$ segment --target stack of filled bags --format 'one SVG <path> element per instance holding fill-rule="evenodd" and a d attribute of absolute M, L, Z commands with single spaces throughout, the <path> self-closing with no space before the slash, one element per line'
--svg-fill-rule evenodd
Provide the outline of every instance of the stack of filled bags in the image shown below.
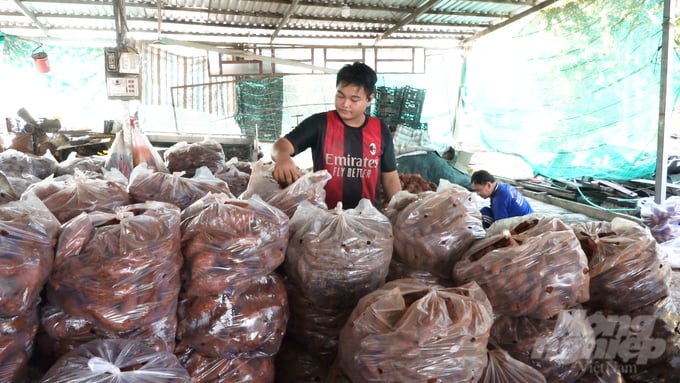
<path fill-rule="evenodd" d="M 292 352 L 301 351 L 297 356 L 284 355 L 280 358 L 305 360 L 311 358 L 317 361 L 311 364 L 321 367 L 315 372 L 301 372 L 312 379 L 324 379 L 329 374 L 337 353 L 338 339 L 343 325 L 361 297 L 377 289 L 384 284 L 392 254 L 393 246 L 392 230 L 389 220 L 366 199 L 362 199 L 355 209 L 342 210 L 341 204 L 331 211 L 306 201 L 299 206 L 291 219 L 291 236 L 284 265 L 291 304 L 291 317 L 288 342 L 298 343 L 286 348 Z M 283 382 L 300 383 L 302 378 L 289 370 L 297 368 L 295 364 L 282 363 L 276 366 Z"/>
<path fill-rule="evenodd" d="M 282 279 L 275 270 L 283 262 L 288 242 L 289 220 L 284 213 L 256 197 L 243 201 L 226 194 L 208 194 L 184 210 L 182 216 L 182 250 L 184 257 L 182 276 L 183 283 L 178 312 L 179 324 L 177 334 L 178 343 L 176 351 L 194 381 L 203 383 L 246 382 L 272 383 L 274 379 L 274 356 L 278 353 L 287 325 L 289 313 L 287 293 Z"/>
<path fill-rule="evenodd" d="M 550 382 L 573 382 L 585 374 L 590 348 L 594 343 L 594 336 L 584 311 L 578 308 L 589 299 L 588 261 L 574 233 L 570 227 L 557 218 L 533 216 L 524 216 L 516 219 L 502 220 L 495 223 L 487 230 L 487 237 L 476 242 L 453 267 L 453 277 L 457 284 L 476 282 L 484 290 L 490 301 L 496 316 L 491 331 L 492 342 L 497 348 L 507 351 L 511 357 L 538 370 Z M 555 349 L 549 345 L 564 345 Z"/>

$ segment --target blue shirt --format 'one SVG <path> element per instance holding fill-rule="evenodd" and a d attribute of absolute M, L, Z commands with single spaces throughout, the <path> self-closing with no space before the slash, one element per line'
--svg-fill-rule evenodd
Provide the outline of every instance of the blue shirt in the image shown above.
<path fill-rule="evenodd" d="M 497 221 L 506 218 L 526 215 L 534 212 L 528 201 L 526 199 L 516 188 L 511 185 L 503 183 L 497 183 L 494 191 L 490 197 L 491 210 L 493 214 L 493 219 Z"/>

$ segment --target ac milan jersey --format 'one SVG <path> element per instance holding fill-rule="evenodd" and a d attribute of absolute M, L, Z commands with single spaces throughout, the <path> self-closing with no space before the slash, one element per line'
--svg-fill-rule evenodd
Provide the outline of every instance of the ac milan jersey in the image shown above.
<path fill-rule="evenodd" d="M 346 126 L 335 110 L 313 115 L 301 122 L 299 126 L 285 136 L 292 144 L 297 154 L 311 147 L 315 172 L 324 169 L 328 170 L 332 177 L 326 185 L 326 203 L 329 208 L 334 208 L 339 201 L 345 209 L 356 207 L 360 199 L 367 198 L 375 205 L 382 172 L 396 171 L 397 167 L 391 133 L 381 120 L 368 116 L 363 126 L 357 128 Z"/>

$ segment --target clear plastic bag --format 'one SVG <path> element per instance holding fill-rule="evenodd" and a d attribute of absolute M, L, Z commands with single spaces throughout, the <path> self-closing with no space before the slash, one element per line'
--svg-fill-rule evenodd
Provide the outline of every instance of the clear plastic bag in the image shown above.
<path fill-rule="evenodd" d="M 275 370 L 273 357 L 245 357 L 211 358 L 191 350 L 187 350 L 178 355 L 181 362 L 187 369 L 193 382 L 208 383 L 273 383 L 275 378 Z"/>
<path fill-rule="evenodd" d="M 215 177 L 207 167 L 197 168 L 192 178 L 183 177 L 178 174 L 172 174 L 154 171 L 144 163 L 135 167 L 130 175 L 128 191 L 135 202 L 144 202 L 153 200 L 171 203 L 183 210 L 191 204 L 209 193 L 223 193 L 232 196 L 227 183 Z"/>
<path fill-rule="evenodd" d="M 514 318 L 507 316 L 501 316 L 497 317 L 491 330 L 491 340 L 501 348 L 505 350 L 514 358 L 540 371 L 548 382 L 576 382 L 587 370 L 591 362 L 591 353 L 595 345 L 595 335 L 588 320 L 586 311 L 578 309 L 560 311 L 556 317 L 545 320 L 523 317 Z"/>
<path fill-rule="evenodd" d="M 378 382 L 425 382 L 429 380 L 447 382 L 473 382 L 478 380 L 487 361 L 487 344 L 493 317 L 491 306 L 483 291 L 474 282 L 455 288 L 440 288 L 428 286 L 412 279 L 404 279 L 390 282 L 361 299 L 340 334 L 339 362 L 343 372 L 355 383 Z"/>
<path fill-rule="evenodd" d="M 327 170 L 321 170 L 314 172 L 303 172 L 298 180 L 287 186 L 283 187 L 274 180 L 272 174 L 274 167 L 274 163 L 265 163 L 261 161 L 257 161 L 253 166 L 253 168 L 246 191 L 241 196 L 242 199 L 247 199 L 254 195 L 260 196 L 263 200 L 280 209 L 290 217 L 292 217 L 299 205 L 304 201 L 310 202 L 316 206 L 326 209 L 327 206 L 325 202 L 326 194 L 324 189 L 331 176 Z"/>
<path fill-rule="evenodd" d="M 185 260 L 183 268 L 183 286 L 188 295 L 199 296 L 210 294 L 223 294 L 226 290 L 236 293 L 249 284 L 252 278 L 267 275 L 283 263 L 289 236 L 289 219 L 284 213 L 255 196 L 247 200 L 234 199 L 229 195 L 209 193 L 184 210 L 182 214 L 183 252 Z"/>
<path fill-rule="evenodd" d="M 93 155 L 91 156 L 80 156 L 75 152 L 71 152 L 65 160 L 58 163 L 55 175 L 58 176 L 66 174 L 73 174 L 77 168 L 82 172 L 88 172 L 102 173 L 102 169 L 105 167 L 106 157 Z"/>
<path fill-rule="evenodd" d="M 478 383 L 546 383 L 545 377 L 536 369 L 524 363 L 519 361 L 508 354 L 505 350 L 498 348 L 492 349 L 490 348 L 488 352 L 488 363 L 484 370 Z"/>
<path fill-rule="evenodd" d="M 644 225 L 649 228 L 652 234 L 658 243 L 663 243 L 674 239 L 680 237 L 680 196 L 671 196 L 658 205 L 652 197 L 639 198 L 638 205 L 640 209 L 640 216 Z"/>
<path fill-rule="evenodd" d="M 306 201 L 318 207 L 325 209 L 328 207 L 325 202 L 326 194 L 324 189 L 331 176 L 327 169 L 314 172 L 309 172 L 304 174 L 296 181 L 284 188 L 272 194 L 266 201 L 272 205 L 280 209 L 291 218 L 302 202 Z"/>
<path fill-rule="evenodd" d="M 235 294 L 226 293 L 214 295 L 194 296 L 181 299 L 178 310 L 179 323 L 177 333 L 178 349 L 192 349 L 204 356 L 213 358 L 252 357 L 274 356 L 278 351 L 285 333 L 289 315 L 288 300 L 282 278 L 274 272 L 266 276 L 253 278 L 250 284 L 243 292 Z"/>
<path fill-rule="evenodd" d="M 305 296 L 297 285 L 286 278 L 285 282 L 288 295 L 290 311 L 290 318 L 288 324 L 286 337 L 295 341 L 307 352 L 312 355 L 320 367 L 329 367 L 334 361 L 337 355 L 339 334 L 354 307 L 346 308 L 326 308 L 317 306 Z"/>
<path fill-rule="evenodd" d="M 304 295 L 318 306 L 332 308 L 353 307 L 361 297 L 383 285 L 388 271 L 393 249 L 392 229 L 389 220 L 373 206 L 368 199 L 361 199 L 355 209 L 342 210 L 341 204 L 332 210 L 322 209 L 304 200 L 290 220 L 291 234 L 284 266 L 287 274 L 301 289 Z"/>
<path fill-rule="evenodd" d="M 1 171 L 0 172 L 0 203 L 4 203 L 19 200 L 24 191 L 31 185 L 40 181 L 40 179 L 35 176 L 29 174 L 25 174 L 20 177 L 10 176 Z"/>
<path fill-rule="evenodd" d="M 48 371 L 39 383 L 190 383 L 190 376 L 175 355 L 169 352 L 159 352 L 137 341 L 124 339 L 108 339 L 104 340 L 95 340 L 84 344 L 60 358 Z"/>
<path fill-rule="evenodd" d="M 485 232 L 482 226 L 481 215 L 473 199 L 473 195 L 467 190 L 463 191 L 458 188 L 445 188 L 440 191 L 420 194 L 417 200 L 408 204 L 396 214 L 391 214 L 393 226 L 394 240 L 394 258 L 411 268 L 426 271 L 443 278 L 450 278 L 450 273 L 455 263 L 473 243 L 476 239 L 484 237 Z"/>
<path fill-rule="evenodd" d="M 131 200 L 130 196 L 124 185 L 117 182 L 96 178 L 91 178 L 85 173 L 77 171 L 72 175 L 66 175 L 55 178 L 51 177 L 29 186 L 22 197 L 28 194 L 32 194 L 38 197 L 57 218 L 62 224 L 83 212 L 91 212 L 96 211 L 113 212 L 116 208 L 130 204 Z"/>
<path fill-rule="evenodd" d="M 180 211 L 176 206 L 161 202 L 148 202 L 141 204 L 133 204 L 118 208 L 115 214 L 83 213 L 65 224 L 59 239 L 55 261 L 55 266 L 46 290 L 48 302 L 64 311 L 68 316 L 77 317 L 92 324 L 98 333 L 125 337 L 139 329 L 150 331 L 148 344 L 164 344 L 163 349 L 173 349 L 177 302 L 181 283 L 179 274 L 182 263 L 180 248 Z M 63 338 L 74 336 L 68 331 L 56 327 L 60 332 L 53 335 Z M 164 339 L 169 332 L 172 337 Z"/>
<path fill-rule="evenodd" d="M 35 306 L 23 312 L 19 315 L 9 317 L 3 315 L 0 319 L 0 382 L 21 382 L 21 378 L 26 374 L 28 363 L 33 354 L 33 348 L 34 338 L 38 330 L 39 324 L 37 303 Z"/>
<path fill-rule="evenodd" d="M 60 228 L 59 222 L 40 200 L 29 196 L 25 200 L 9 202 L 0 206 L 0 230 L 3 234 L 0 238 L 0 278 L 2 285 L 0 292 L 0 317 L 12 317 L 30 310 L 38 303 L 41 292 L 50 275 L 53 266 L 54 250 Z"/>
<path fill-rule="evenodd" d="M 199 142 L 190 143 L 186 142 L 179 142 L 174 144 L 164 151 L 163 155 L 168 171 L 173 173 L 178 172 L 184 172 L 187 177 L 192 177 L 197 169 L 203 166 L 208 167 L 211 172 L 215 173 L 222 168 L 225 162 L 225 156 L 223 148 L 218 142 L 212 139 L 206 138 Z"/>
<path fill-rule="evenodd" d="M 250 174 L 242 171 L 237 168 L 234 164 L 225 164 L 223 167 L 216 171 L 214 175 L 218 178 L 225 181 L 229 186 L 229 188 L 233 195 L 240 198 L 247 188 L 250 180 Z"/>
<path fill-rule="evenodd" d="M 132 147 L 131 142 L 125 141 L 123 130 L 117 132 L 109 150 L 105 163 L 105 169 L 110 170 L 113 168 L 117 169 L 124 175 L 128 177 L 134 166 Z"/>
<path fill-rule="evenodd" d="M 42 179 L 54 174 L 56 170 L 58 162 L 49 150 L 42 156 L 24 153 L 13 149 L 9 149 L 0 153 L 0 170 L 7 175 L 15 177 L 21 177 L 25 174 L 29 174 Z"/>
<path fill-rule="evenodd" d="M 133 156 L 133 164 L 135 167 L 145 162 L 149 168 L 159 172 L 169 172 L 161 156 L 151 143 L 148 138 L 140 129 L 133 125 L 130 128 L 131 143 Z"/>
<path fill-rule="evenodd" d="M 590 298 L 588 305 L 595 309 L 609 309 L 621 312 L 628 312 L 653 303 L 669 295 L 670 290 L 671 270 L 668 264 L 662 260 L 663 250 L 646 228 L 635 225 L 618 225 L 614 222 L 597 221 L 599 222 L 579 223 L 572 225 L 573 230 L 579 240 L 588 259 L 590 282 Z"/>
<path fill-rule="evenodd" d="M 252 164 L 252 169 L 249 180 L 248 186 L 240 198 L 244 199 L 248 199 L 254 195 L 258 195 L 262 200 L 266 201 L 275 193 L 281 190 L 281 186 L 273 177 L 274 163 L 270 162 L 266 163 L 260 159 Z"/>
<path fill-rule="evenodd" d="M 558 314 L 563 309 L 572 307 L 589 300 L 588 260 L 571 228 L 558 219 L 549 217 L 539 218 L 528 218 L 511 230 L 479 240 L 467 251 L 453 269 L 453 278 L 458 284 L 475 281 L 483 288 L 497 313 L 512 316 L 528 316 L 541 319 L 546 319 Z"/>

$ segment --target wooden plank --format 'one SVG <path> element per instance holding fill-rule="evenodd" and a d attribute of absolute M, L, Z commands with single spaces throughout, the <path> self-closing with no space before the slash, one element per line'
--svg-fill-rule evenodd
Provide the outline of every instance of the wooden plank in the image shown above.
<path fill-rule="evenodd" d="M 573 201 L 562 199 L 546 193 L 538 193 L 528 190 L 522 190 L 522 193 L 531 198 L 557 206 L 576 213 L 582 214 L 594 218 L 594 220 L 610 221 L 617 217 L 629 220 L 641 224 L 641 220 L 637 217 L 631 215 L 618 213 L 610 210 L 599 208 Z"/>
<path fill-rule="evenodd" d="M 543 192 L 558 196 L 564 198 L 574 200 L 576 199 L 576 193 L 568 190 L 558 188 L 543 184 L 539 184 L 530 182 L 520 182 L 515 184 L 515 186 L 520 187 L 524 190 L 532 190 L 538 192 Z"/>

